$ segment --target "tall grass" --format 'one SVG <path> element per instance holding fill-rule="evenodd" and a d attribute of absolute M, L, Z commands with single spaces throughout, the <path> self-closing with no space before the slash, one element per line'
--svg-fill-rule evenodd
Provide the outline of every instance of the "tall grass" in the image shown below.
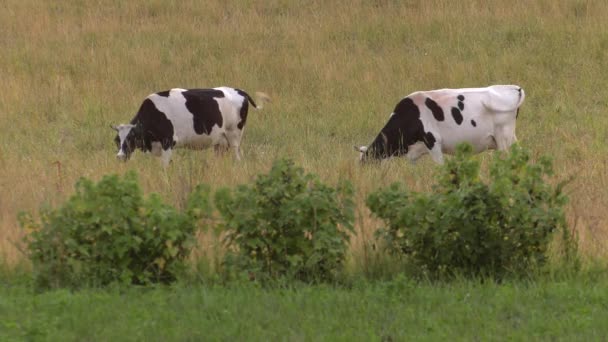
<path fill-rule="evenodd" d="M 399 180 L 418 190 L 429 189 L 437 170 L 429 157 L 414 165 L 397 159 L 376 167 L 358 167 L 352 145 L 370 143 L 399 99 L 416 90 L 481 86 L 499 83 L 514 83 L 525 87 L 528 96 L 518 119 L 518 139 L 537 155 L 553 155 L 558 178 L 577 176 L 570 187 L 569 222 L 579 235 L 583 252 L 594 258 L 607 256 L 608 235 L 608 119 L 606 115 L 608 100 L 608 6 L 602 0 L 424 1 L 309 1 L 305 3 L 279 0 L 257 1 L 67 1 L 8 0 L 0 4 L 0 248 L 0 259 L 12 264 L 23 259 L 16 245 L 22 235 L 15 217 L 20 210 L 35 211 L 42 203 L 59 204 L 71 193 L 74 182 L 82 176 L 98 179 L 105 174 L 137 170 L 145 190 L 159 192 L 178 205 L 193 186 L 202 181 L 216 187 L 248 182 L 258 173 L 266 172 L 275 158 L 285 155 L 328 182 L 347 176 L 356 186 L 359 206 L 356 238 L 352 241 L 352 265 L 364 264 L 377 222 L 371 218 L 362 201 L 370 190 Z M 261 112 L 251 111 L 243 142 L 244 160 L 238 163 L 230 156 L 218 158 L 210 151 L 179 151 L 166 172 L 152 156 L 138 154 L 127 164 L 117 163 L 110 124 L 129 121 L 147 94 L 173 87 L 210 87 L 222 85 L 235 86 L 250 92 L 261 90 L 270 94 L 274 101 Z"/>

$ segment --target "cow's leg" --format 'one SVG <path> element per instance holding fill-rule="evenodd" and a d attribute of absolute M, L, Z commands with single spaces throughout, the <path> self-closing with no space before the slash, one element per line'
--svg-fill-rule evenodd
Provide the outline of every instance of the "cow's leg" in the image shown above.
<path fill-rule="evenodd" d="M 505 140 L 503 139 L 497 138 L 499 139 L 495 139 L 497 148 L 497 150 L 502 151 L 506 150 L 507 148 L 507 144 Z"/>
<path fill-rule="evenodd" d="M 170 139 L 162 142 L 161 159 L 164 167 L 168 167 L 170 162 L 171 162 L 172 150 L 173 146 L 177 143 L 175 139 Z"/>
<path fill-rule="evenodd" d="M 444 163 L 444 159 L 442 150 L 440 144 L 435 144 L 431 150 L 430 151 L 431 156 L 434 161 L 438 164 L 440 164 L 440 165 Z"/>
<path fill-rule="evenodd" d="M 239 161 L 241 160 L 241 156 L 240 147 L 239 145 L 235 145 L 237 146 L 233 146 L 235 150 L 235 155 L 237 160 Z"/>
<path fill-rule="evenodd" d="M 516 137 L 500 136 L 500 135 L 495 138 L 497 149 L 497 150 L 501 151 L 505 151 L 509 149 L 512 144 L 516 141 Z"/>
<path fill-rule="evenodd" d="M 214 151 L 216 156 L 218 157 L 222 155 L 227 151 L 227 147 L 225 145 L 221 144 L 218 144 L 214 145 Z"/>
<path fill-rule="evenodd" d="M 151 145 L 151 151 L 150 149 L 151 154 L 157 157 L 161 157 L 163 148 L 161 142 L 152 142 Z"/>
<path fill-rule="evenodd" d="M 440 165 L 444 163 L 444 159 L 442 149 L 442 140 L 438 134 L 433 134 L 433 132 L 426 132 L 424 136 L 424 143 L 430 152 L 432 158 L 436 163 Z"/>
<path fill-rule="evenodd" d="M 166 150 L 164 148 L 161 152 L 161 159 L 164 167 L 168 167 L 171 161 L 172 149 L 170 148 Z"/>
<path fill-rule="evenodd" d="M 505 126 L 496 130 L 496 134 L 495 138 L 497 149 L 501 151 L 508 150 L 511 145 L 517 141 L 515 133 L 515 126 Z"/>
<path fill-rule="evenodd" d="M 420 157 L 429 152 L 428 148 L 427 148 L 423 142 L 418 142 L 408 147 L 408 151 L 406 155 L 407 158 L 411 163 L 415 163 Z"/>
<path fill-rule="evenodd" d="M 229 131 L 224 133 L 225 136 L 229 146 L 235 149 L 235 155 L 237 160 L 241 160 L 240 143 L 242 131 L 241 130 L 238 130 L 234 131 Z"/>

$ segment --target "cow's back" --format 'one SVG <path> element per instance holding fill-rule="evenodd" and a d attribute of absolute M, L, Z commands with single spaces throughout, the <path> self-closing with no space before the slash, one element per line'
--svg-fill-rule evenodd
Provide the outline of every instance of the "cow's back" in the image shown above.
<path fill-rule="evenodd" d="M 473 145 L 474 150 L 478 152 L 486 149 L 495 147 L 492 137 L 494 130 L 494 118 L 492 114 L 483 104 L 487 96 L 487 88 L 465 88 L 463 89 L 442 89 L 415 93 L 414 99 L 421 111 L 420 119 L 426 132 L 432 132 L 441 139 L 443 152 L 453 153 L 457 144 L 467 142 Z"/>
<path fill-rule="evenodd" d="M 176 146 L 185 146 L 195 148 L 206 148 L 218 144 L 226 144 L 224 136 L 226 124 L 230 126 L 238 119 L 235 115 L 241 107 L 237 108 L 233 105 L 236 101 L 230 93 L 226 94 L 227 87 L 208 89 L 186 89 L 176 88 L 166 91 L 155 93 L 148 96 L 147 100 L 151 101 L 156 109 L 163 114 L 173 127 L 173 137 Z M 148 113 L 139 113 L 139 115 L 151 115 Z"/>

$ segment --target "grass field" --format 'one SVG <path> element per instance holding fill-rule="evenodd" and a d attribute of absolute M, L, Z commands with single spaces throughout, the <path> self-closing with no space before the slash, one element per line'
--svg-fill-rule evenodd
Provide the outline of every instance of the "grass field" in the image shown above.
<path fill-rule="evenodd" d="M 593 264 L 605 264 L 608 256 L 608 40 L 608 6 L 604 0 L 484 0 L 252 1 L 121 1 L 115 0 L 79 1 L 4 0 L 0 7 L 0 266 L 27 265 L 20 242 L 23 235 L 16 218 L 20 211 L 36 212 L 42 205 L 60 205 L 72 192 L 75 181 L 82 176 L 97 180 L 107 174 L 136 170 L 145 192 L 159 192 L 169 203 L 180 206 L 191 189 L 201 181 L 215 188 L 248 182 L 268 170 L 275 158 L 288 157 L 329 184 L 346 177 L 355 185 L 357 204 L 356 234 L 351 241 L 348 266 L 351 274 L 367 273 L 377 260 L 371 251 L 372 235 L 380 223 L 369 215 L 363 200 L 372 190 L 399 180 L 415 190 L 430 190 L 438 169 L 428 157 L 414 165 L 396 159 L 375 167 L 358 167 L 352 146 L 370 143 L 400 98 L 416 90 L 485 86 L 492 84 L 520 84 L 528 94 L 518 119 L 517 138 L 536 156 L 553 156 L 557 181 L 574 175 L 574 180 L 569 186 L 568 223 L 578 234 L 581 253 Z M 319 340 L 407 340 L 459 338 L 463 340 L 527 340 L 531 339 L 606 340 L 606 279 L 593 280 L 577 279 L 504 284 L 464 282 L 447 285 L 430 285 L 396 281 L 343 288 L 313 287 L 271 291 L 249 287 L 231 288 L 180 285 L 173 288 L 69 292 L 57 291 L 34 295 L 28 285 L 15 285 L 0 278 L 0 340 Z M 212 151 L 178 151 L 170 168 L 163 170 L 158 159 L 138 153 L 127 165 L 115 161 L 114 133 L 108 125 L 130 121 L 146 94 L 175 87 L 212 87 L 224 85 L 268 93 L 274 100 L 259 112 L 251 111 L 242 145 L 244 160 L 237 162 L 231 155 L 216 158 Z M 210 236 L 201 236 L 198 254 L 214 259 L 221 250 Z M 479 155 L 485 164 L 492 153 Z"/>
<path fill-rule="evenodd" d="M 608 338 L 607 311 L 608 290 L 605 277 L 533 283 L 482 284 L 466 281 L 443 285 L 418 284 L 399 279 L 386 283 L 360 283 L 349 289 L 324 286 L 310 286 L 285 289 L 265 290 L 249 286 L 226 287 L 183 287 L 95 291 L 89 290 L 76 293 L 58 290 L 34 296 L 22 287 L 0 286 L 0 340 L 5 341 L 81 341 L 85 340 L 104 341 L 275 341 L 279 340 L 292 341 L 327 340 L 369 341 L 506 340 L 599 341 Z"/>
<path fill-rule="evenodd" d="M 53 2 L 7 0 L 0 7 L 0 131 L 0 257 L 10 264 L 23 259 L 17 244 L 22 235 L 15 217 L 20 210 L 36 211 L 42 203 L 59 204 L 72 192 L 74 182 L 81 176 L 98 179 L 105 174 L 137 170 L 145 190 L 161 193 L 168 201 L 179 205 L 191 187 L 201 181 L 216 187 L 248 182 L 257 174 L 267 171 L 276 157 L 288 157 L 330 183 L 344 176 L 355 184 L 359 204 L 357 230 L 351 249 L 355 265 L 378 223 L 369 217 L 362 200 L 373 189 L 399 180 L 418 190 L 429 189 L 437 169 L 429 157 L 413 166 L 402 160 L 394 160 L 375 168 L 358 168 L 353 144 L 368 144 L 381 128 L 398 99 L 416 90 L 516 83 L 525 88 L 527 97 L 518 120 L 518 139 L 536 155 L 550 155 L 555 159 L 556 179 L 577 176 L 568 190 L 571 200 L 568 209 L 569 224 L 578 232 L 583 253 L 594 258 L 605 258 L 608 239 L 608 115 L 608 88 L 604 85 L 608 75 L 608 6 L 602 1 L 440 1 L 311 1 L 305 4 L 287 1 L 185 1 L 73 1 Z M 209 151 L 178 151 L 171 168 L 164 172 L 158 159 L 138 153 L 129 164 L 117 163 L 110 124 L 129 121 L 147 93 L 174 87 L 210 87 L 224 85 L 238 87 L 250 92 L 266 91 L 274 101 L 261 112 L 251 112 L 243 143 L 245 160 L 237 163 L 232 156 L 218 158 Z"/>

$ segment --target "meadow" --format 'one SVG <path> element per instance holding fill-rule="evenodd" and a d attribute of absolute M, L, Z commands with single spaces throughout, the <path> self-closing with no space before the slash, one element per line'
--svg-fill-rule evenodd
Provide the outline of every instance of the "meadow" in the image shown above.
<path fill-rule="evenodd" d="M 252 286 L 220 287 L 195 287 L 181 286 L 169 288 L 114 290 L 87 290 L 76 293 L 59 290 L 32 296 L 22 288 L 0 287 L 0 338 L 4 341 L 210 341 L 308 341 L 312 340 L 385 341 L 489 340 L 494 341 L 508 340 L 593 341 L 605 340 L 607 318 L 605 277 L 581 279 L 535 283 L 475 284 L 464 280 L 448 285 L 419 284 L 402 279 L 386 283 L 361 283 L 347 289 L 328 286 L 296 287 L 269 291 Z"/>
<path fill-rule="evenodd" d="M 102 0 L 91 2 L 72 0 L 57 2 L 33 0 L 8 0 L 0 3 L 0 254 L 0 264 L 27 266 L 17 214 L 21 211 L 35 212 L 43 205 L 59 206 L 72 192 L 74 182 L 82 176 L 97 180 L 104 175 L 135 170 L 146 193 L 157 192 L 178 208 L 196 183 L 209 183 L 214 189 L 248 182 L 268 170 L 275 159 L 286 156 L 330 184 L 344 177 L 355 185 L 357 204 L 356 234 L 351 241 L 348 266 L 351 273 L 361 272 L 372 264 L 373 232 L 382 224 L 368 212 L 363 202 L 369 192 L 399 180 L 415 191 L 431 190 L 438 168 L 428 156 L 413 165 L 404 160 L 392 160 L 375 167 L 359 167 L 353 146 L 371 143 L 399 99 L 416 90 L 486 86 L 492 84 L 519 84 L 528 94 L 517 121 L 517 139 L 536 156 L 547 155 L 554 159 L 555 182 L 574 176 L 567 189 L 570 199 L 567 209 L 569 227 L 578 234 L 581 255 L 589 264 L 606 263 L 608 238 L 608 86 L 608 6 L 603 0 L 537 0 L 323 1 L 134 1 Z M 243 161 L 235 161 L 232 155 L 217 158 L 212 151 L 177 150 L 172 165 L 164 171 L 158 159 L 138 152 L 127 164 L 115 160 L 114 132 L 108 125 L 130 121 L 146 94 L 175 87 L 200 88 L 224 85 L 268 93 L 273 100 L 263 110 L 250 112 L 242 144 Z M 202 234 L 197 254 L 212 258 L 218 242 Z M 485 163 L 491 152 L 477 156 Z"/>
<path fill-rule="evenodd" d="M 605 257 L 608 232 L 608 148 L 605 143 L 608 133 L 606 76 L 608 61 L 607 6 L 601 1 L 460 1 L 413 1 L 309 2 L 306 6 L 286 1 L 248 2 L 210 2 L 202 6 L 196 1 L 168 3 L 162 1 L 128 2 L 117 1 L 44 3 L 33 1 L 5 1 L 0 14 L 0 75 L 0 143 L 0 256 L 10 264 L 23 258 L 17 247 L 22 234 L 15 219 L 19 211 L 37 211 L 43 203 L 57 205 L 69 196 L 78 177 L 98 179 L 105 174 L 137 170 L 145 191 L 161 193 L 170 203 L 179 204 L 192 186 L 201 182 L 220 187 L 248 182 L 257 174 L 267 171 L 275 158 L 288 157 L 331 184 L 343 176 L 354 182 L 361 205 L 352 253 L 359 253 L 377 226 L 364 207 L 363 200 L 369 191 L 399 180 L 416 190 L 429 190 L 437 168 L 428 157 L 414 165 L 395 159 L 376 168 L 360 168 L 356 162 L 358 155 L 352 146 L 371 142 L 399 99 L 416 90 L 482 86 L 492 84 L 520 84 L 528 93 L 518 121 L 518 140 L 535 154 L 554 157 L 556 180 L 576 176 L 570 186 L 569 223 L 578 232 L 583 251 L 589 256 Z M 237 86 L 249 92 L 265 91 L 274 101 L 259 112 L 251 111 L 243 142 L 244 161 L 237 163 L 231 155 L 219 159 L 210 151 L 179 151 L 172 166 L 164 172 L 158 159 L 138 153 L 127 165 L 115 161 L 114 133 L 108 125 L 130 120 L 147 94 L 172 87 L 210 87 L 222 85 Z"/>

